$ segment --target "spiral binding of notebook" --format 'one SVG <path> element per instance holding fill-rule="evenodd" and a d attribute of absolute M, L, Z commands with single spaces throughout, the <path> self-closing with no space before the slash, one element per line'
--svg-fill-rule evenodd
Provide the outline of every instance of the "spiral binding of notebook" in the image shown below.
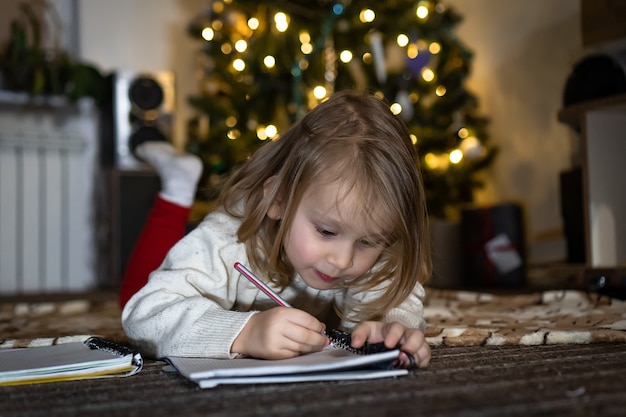
<path fill-rule="evenodd" d="M 143 366 L 143 359 L 141 355 L 137 352 L 128 347 L 121 345 L 110 340 L 105 339 L 93 336 L 84 341 L 84 344 L 91 349 L 99 350 L 107 352 L 117 356 L 123 356 L 132 355 L 133 359 L 132 364 L 140 368 Z"/>
<path fill-rule="evenodd" d="M 327 335 L 334 346 L 356 354 L 365 355 L 387 351 L 392 349 L 387 348 L 383 343 L 365 343 L 361 348 L 355 348 L 351 346 L 351 334 L 337 329 L 332 329 L 327 331 Z"/>
<path fill-rule="evenodd" d="M 347 332 L 337 329 L 332 329 L 327 331 L 327 335 L 335 347 L 348 351 L 355 354 L 364 355 L 368 355 L 388 351 L 393 349 L 386 347 L 384 343 L 371 343 L 365 342 L 363 346 L 356 348 L 351 346 L 351 334 Z M 413 355 L 404 352 L 408 361 L 407 363 L 402 363 L 398 362 L 393 364 L 393 367 L 399 367 L 414 368 L 416 365 Z"/>

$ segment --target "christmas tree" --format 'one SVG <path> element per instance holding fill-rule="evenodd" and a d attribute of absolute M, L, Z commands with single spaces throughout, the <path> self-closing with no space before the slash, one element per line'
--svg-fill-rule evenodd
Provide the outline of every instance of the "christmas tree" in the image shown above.
<path fill-rule="evenodd" d="M 477 99 L 463 87 L 470 68 L 472 53 L 454 34 L 453 28 L 462 18 L 438 0 L 388 0 L 384 2 L 369 0 L 323 0 L 304 2 L 285 0 L 214 0 L 189 26 L 190 35 L 202 41 L 203 48 L 198 55 L 199 92 L 189 100 L 199 114 L 190 123 L 188 150 L 201 156 L 204 161 L 207 187 L 216 186 L 227 173 L 267 140 L 275 139 L 296 120 L 334 92 L 347 88 L 372 91 L 392 104 L 390 109 L 405 121 L 420 155 L 426 190 L 429 213 L 437 217 L 454 217 L 462 203 L 472 202 L 474 190 L 482 185 L 476 174 L 492 162 L 497 150 L 487 144 L 487 119 L 479 114 Z"/>

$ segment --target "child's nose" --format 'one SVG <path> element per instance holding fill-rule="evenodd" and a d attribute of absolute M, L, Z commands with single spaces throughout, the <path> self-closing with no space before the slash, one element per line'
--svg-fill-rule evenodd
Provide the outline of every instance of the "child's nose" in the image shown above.
<path fill-rule="evenodd" d="M 330 263 L 335 267 L 342 270 L 346 269 L 352 266 L 353 263 L 354 249 L 352 244 L 344 243 L 335 245 L 329 253 L 328 258 Z"/>

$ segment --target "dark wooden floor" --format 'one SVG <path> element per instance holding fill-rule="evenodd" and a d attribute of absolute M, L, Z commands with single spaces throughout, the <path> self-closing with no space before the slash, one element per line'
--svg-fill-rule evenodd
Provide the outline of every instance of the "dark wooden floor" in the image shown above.
<path fill-rule="evenodd" d="M 13 387 L 0 387 L 0 415 L 4 417 L 21 416 L 225 416 L 321 416 L 325 417 L 408 416 L 626 416 L 626 344 L 566 345 L 526 347 L 443 347 L 434 349 L 430 367 L 402 378 L 359 382 L 324 382 L 292 384 L 225 386 L 203 391 L 180 376 L 161 372 L 163 362 L 149 362 L 141 373 L 128 378 L 80 381 Z"/>

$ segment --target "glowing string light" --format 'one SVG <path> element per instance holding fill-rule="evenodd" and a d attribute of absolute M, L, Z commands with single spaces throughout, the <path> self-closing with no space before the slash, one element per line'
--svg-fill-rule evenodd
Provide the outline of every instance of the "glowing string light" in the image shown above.
<path fill-rule="evenodd" d="M 209 41 L 213 40 L 215 35 L 215 33 L 213 29 L 209 27 L 205 27 L 202 31 L 201 35 L 204 40 Z"/>
<path fill-rule="evenodd" d="M 461 150 L 457 149 L 455 149 L 450 153 L 449 158 L 450 162 L 451 162 L 454 164 L 458 164 L 463 158 L 463 154 Z"/>
<path fill-rule="evenodd" d="M 422 77 L 425 81 L 430 82 L 434 80 L 435 76 L 434 72 L 429 68 L 425 68 L 422 72 Z"/>
<path fill-rule="evenodd" d="M 239 53 L 245 52 L 248 46 L 247 42 L 244 40 L 238 40 L 235 44 L 235 48 Z"/>
<path fill-rule="evenodd" d="M 260 23 L 258 19 L 254 17 L 253 17 L 249 19 L 247 23 L 249 28 L 253 30 L 255 30 L 259 28 Z"/>
<path fill-rule="evenodd" d="M 401 47 L 406 47 L 409 43 L 409 38 L 406 34 L 402 34 L 402 33 L 398 35 L 396 39 L 397 44 Z"/>
<path fill-rule="evenodd" d="M 375 12 L 371 9 L 363 9 L 360 13 L 359 18 L 362 23 L 370 23 L 374 21 L 376 17 L 376 16 Z"/>
<path fill-rule="evenodd" d="M 429 13 L 428 7 L 422 3 L 424 3 L 425 2 L 420 2 L 416 10 L 416 15 L 419 19 L 424 20 L 428 17 Z"/>
<path fill-rule="evenodd" d="M 273 68 L 275 65 L 275 57 L 272 56 L 272 55 L 268 55 L 263 59 L 264 65 L 268 68 Z"/>
<path fill-rule="evenodd" d="M 285 13 L 281 12 L 277 12 L 274 16 L 274 20 L 276 29 L 280 32 L 284 32 L 288 29 L 289 25 L 289 19 L 287 15 Z"/>
<path fill-rule="evenodd" d="M 245 62 L 242 59 L 238 58 L 233 61 L 232 65 L 235 70 L 240 72 L 244 70 L 246 66 Z"/>
<path fill-rule="evenodd" d="M 339 55 L 339 59 L 344 63 L 348 63 L 352 61 L 353 57 L 353 55 L 351 51 L 347 50 L 342 50 Z"/>

